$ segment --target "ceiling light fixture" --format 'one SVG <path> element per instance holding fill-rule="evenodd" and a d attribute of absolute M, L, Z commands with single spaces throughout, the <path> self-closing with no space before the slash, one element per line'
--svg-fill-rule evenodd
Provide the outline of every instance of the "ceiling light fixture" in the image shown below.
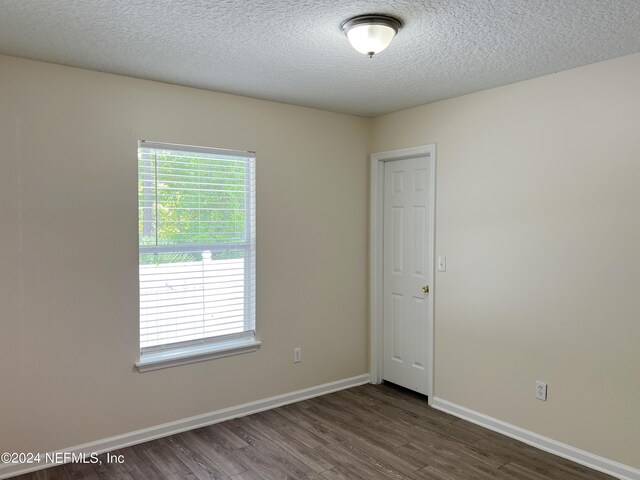
<path fill-rule="evenodd" d="M 367 14 L 354 17 L 345 21 L 341 27 L 354 49 L 361 53 L 369 55 L 370 59 L 375 54 L 380 52 L 386 49 L 402 25 L 401 21 L 391 16 L 371 14 Z"/>

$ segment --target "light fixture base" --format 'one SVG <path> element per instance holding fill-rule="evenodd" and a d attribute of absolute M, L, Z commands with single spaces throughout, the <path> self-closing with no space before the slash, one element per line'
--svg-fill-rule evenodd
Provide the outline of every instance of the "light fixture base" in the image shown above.
<path fill-rule="evenodd" d="M 341 28 L 349 40 L 354 49 L 363 54 L 367 55 L 371 58 L 375 54 L 380 52 L 386 48 L 398 32 L 402 25 L 401 21 L 397 18 L 386 15 L 378 14 L 367 14 L 353 17 L 342 23 Z"/>
<path fill-rule="evenodd" d="M 361 15 L 348 19 L 342 23 L 341 28 L 345 34 L 352 28 L 359 25 L 363 25 L 367 24 L 372 25 L 384 25 L 392 28 L 397 35 L 398 30 L 402 27 L 402 22 L 398 19 L 389 15 L 377 14 L 367 14 L 365 15 Z"/>

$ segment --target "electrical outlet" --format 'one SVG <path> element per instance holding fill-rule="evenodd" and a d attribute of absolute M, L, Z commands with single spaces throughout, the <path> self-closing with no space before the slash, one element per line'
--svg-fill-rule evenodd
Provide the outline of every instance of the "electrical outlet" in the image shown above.
<path fill-rule="evenodd" d="M 536 384 L 536 399 L 543 400 L 541 401 L 546 401 L 547 399 L 547 384 L 543 382 L 537 381 Z"/>
<path fill-rule="evenodd" d="M 294 355 L 293 359 L 294 363 L 300 363 L 302 360 L 302 352 L 301 347 L 295 347 L 294 350 Z"/>

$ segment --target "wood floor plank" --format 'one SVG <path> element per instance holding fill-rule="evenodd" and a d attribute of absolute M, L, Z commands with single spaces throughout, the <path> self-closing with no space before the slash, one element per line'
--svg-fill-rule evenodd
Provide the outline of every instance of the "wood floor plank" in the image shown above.
<path fill-rule="evenodd" d="M 256 473 L 252 470 L 247 470 L 247 471 L 237 474 L 231 476 L 231 480 L 264 480 L 264 477 L 261 476 Z"/>
<path fill-rule="evenodd" d="M 182 462 L 201 480 L 229 480 L 229 475 L 211 459 L 210 452 L 204 452 L 192 443 L 189 443 L 190 437 L 185 438 L 180 435 L 175 435 L 161 440 L 169 449 L 173 450 L 175 454 L 179 456 Z M 235 473 L 245 471 L 247 467 L 243 466 L 233 472 Z"/>
<path fill-rule="evenodd" d="M 287 458 L 282 456 L 280 452 L 275 451 L 263 444 L 256 447 L 252 446 L 234 451 L 240 460 L 265 479 L 282 480 L 295 480 L 305 478 L 310 471 L 305 469 L 301 470 L 291 463 Z"/>
<path fill-rule="evenodd" d="M 436 467 L 432 466 L 428 466 L 424 468 L 410 474 L 407 478 L 409 480 L 468 480 L 465 478 L 463 479 L 459 477 L 458 478 L 450 476 L 450 475 L 444 472 L 439 471 Z"/>
<path fill-rule="evenodd" d="M 326 480 L 362 480 L 362 476 L 353 476 L 352 473 L 341 466 L 338 466 L 334 468 L 323 472 L 319 475 L 321 479 Z"/>
<path fill-rule="evenodd" d="M 165 443 L 161 442 L 150 442 L 145 445 L 143 453 L 160 473 L 163 478 L 178 478 L 186 480 L 199 480 L 193 471 L 190 470 L 184 462 L 167 447 Z"/>
<path fill-rule="evenodd" d="M 226 474 L 230 475 L 243 472 L 248 469 L 245 465 L 239 462 L 232 452 L 223 446 L 214 441 L 214 437 L 210 436 L 208 431 L 196 431 L 194 432 L 186 432 L 177 436 L 184 446 L 190 448 L 206 459 L 212 464 Z"/>
<path fill-rule="evenodd" d="M 160 472 L 151 461 L 150 462 L 143 452 L 147 447 L 155 442 L 148 442 L 143 444 L 137 445 L 123 449 L 122 451 L 125 459 L 124 464 L 125 468 L 134 479 L 155 478 L 163 478 Z"/>
<path fill-rule="evenodd" d="M 277 414 L 276 410 L 268 410 L 254 414 L 274 428 L 278 428 L 291 426 L 292 424 L 291 422 L 281 416 Z"/>
<path fill-rule="evenodd" d="M 440 441 L 420 444 L 410 444 L 401 448 L 418 456 L 422 453 L 427 460 L 428 466 L 433 466 L 437 470 L 443 472 L 450 472 L 453 470 L 460 472 L 458 476 L 464 476 L 464 472 L 472 471 L 476 477 L 481 478 L 491 477 L 491 472 L 495 473 L 500 466 L 493 465 L 468 453 L 452 442 Z"/>
<path fill-rule="evenodd" d="M 547 480 L 548 477 L 546 477 L 527 468 L 515 463 L 508 463 L 499 469 L 499 470 L 509 476 L 507 477 L 513 480 L 519 479 L 524 480 Z"/>
<path fill-rule="evenodd" d="M 376 439 L 375 443 L 370 437 L 364 438 L 359 431 L 353 429 L 339 423 L 331 421 L 316 413 L 310 408 L 302 411 L 302 415 L 313 421 L 313 427 L 330 439 L 333 444 L 337 443 L 347 450 L 364 458 L 369 458 L 386 465 L 402 473 L 408 473 L 414 471 L 419 467 L 409 459 L 394 454 L 386 447 L 381 439 Z"/>
<path fill-rule="evenodd" d="M 392 420 L 372 410 L 363 408 L 359 409 L 354 407 L 353 403 L 348 400 L 346 400 L 335 394 L 331 394 L 322 397 L 318 397 L 315 407 L 330 411 L 345 422 L 363 424 L 363 425 L 376 426 L 388 424 L 392 422 Z"/>
<path fill-rule="evenodd" d="M 231 425 L 231 422 L 223 422 L 225 423 L 220 423 L 210 426 L 201 428 L 195 431 L 199 434 L 204 434 L 213 441 L 224 447 L 228 450 L 233 450 L 249 446 L 246 442 L 230 429 Z"/>
<path fill-rule="evenodd" d="M 355 480 L 386 480 L 387 477 L 382 476 L 377 472 L 360 466 L 347 463 L 343 465 L 339 465 L 326 472 L 323 472 L 322 477 L 328 480 L 340 479 Z"/>
<path fill-rule="evenodd" d="M 481 451 L 489 452 L 502 458 L 508 463 L 515 463 L 552 480 L 593 480 L 610 479 L 611 477 L 553 455 L 534 448 L 516 440 L 505 437 L 498 441 L 481 440 L 473 445 Z"/>
<path fill-rule="evenodd" d="M 352 405 L 357 405 L 361 407 L 365 407 L 374 405 L 380 402 L 379 400 L 356 393 L 353 389 L 349 389 L 345 390 L 342 390 L 334 393 L 334 395 L 347 401 Z"/>
<path fill-rule="evenodd" d="M 388 403 L 380 402 L 378 404 L 363 408 L 373 411 L 390 419 L 394 424 L 398 422 L 404 422 L 409 425 L 417 425 L 430 430 L 441 432 L 453 423 L 448 419 L 443 419 L 442 417 L 430 415 L 428 410 L 423 409 L 412 408 L 400 405 L 395 405 Z M 472 439 L 478 441 L 482 436 L 476 436 Z M 463 440 L 468 440 L 468 435 L 464 435 Z"/>
<path fill-rule="evenodd" d="M 309 431 L 296 425 L 290 425 L 279 427 L 276 430 L 285 436 L 294 440 L 300 444 L 304 445 L 309 448 L 316 448 L 326 443 L 323 439 Z"/>
<path fill-rule="evenodd" d="M 380 425 L 370 425 L 361 421 L 352 421 L 345 419 L 323 406 L 315 406 L 305 410 L 305 413 L 312 416 L 320 421 L 329 422 L 339 427 L 346 429 L 367 441 L 385 448 L 390 446 L 394 448 L 409 442 L 410 438 L 400 432 L 392 426 L 386 424 Z"/>
<path fill-rule="evenodd" d="M 421 414 L 430 418 L 439 419 L 444 422 L 449 423 L 459 420 L 451 415 L 429 407 L 426 397 L 390 384 L 385 384 L 383 389 L 378 388 L 380 385 L 369 385 L 358 386 L 363 395 L 367 395 L 379 400 L 384 404 L 396 406 L 400 408 Z"/>
<path fill-rule="evenodd" d="M 16 477 L 23 480 L 64 480 L 75 479 L 100 480 L 438 480 L 611 480 L 611 477 L 431 408 L 424 397 L 392 385 L 362 385 L 361 386 L 149 442 L 112 452 L 124 455 L 123 464 L 68 464 Z"/>
<path fill-rule="evenodd" d="M 494 455 L 490 452 L 477 447 L 473 444 L 461 442 L 460 440 L 432 429 L 424 428 L 418 425 L 412 425 L 404 421 L 394 422 L 393 427 L 403 432 L 411 439 L 411 443 L 404 448 L 399 448 L 400 451 L 416 449 L 415 445 L 437 445 L 446 446 L 449 450 L 472 457 L 493 466 L 494 468 L 498 468 L 508 462 L 504 458 Z"/>
<path fill-rule="evenodd" d="M 402 480 L 403 474 L 387 464 L 367 455 L 363 455 L 360 451 L 332 445 L 327 445 L 318 449 L 322 454 L 330 456 L 336 460 L 337 464 L 333 470 L 339 472 L 344 475 L 347 472 L 351 472 L 351 478 L 358 478 L 388 480 Z"/>
<path fill-rule="evenodd" d="M 82 473 L 83 478 L 86 478 L 85 472 L 90 474 L 94 472 L 102 479 L 125 480 L 135 480 L 129 473 L 124 464 L 119 462 L 107 461 L 106 455 L 100 455 L 99 458 L 100 463 L 93 465 Z M 116 451 L 110 452 L 111 455 L 116 456 L 124 455 L 124 450 L 120 450 Z M 79 469 L 66 467 L 70 470 L 70 473 Z M 84 465 L 88 467 L 90 465 L 86 464 Z"/>
<path fill-rule="evenodd" d="M 259 416 L 251 416 L 244 419 L 243 427 L 250 433 L 255 435 L 260 434 L 270 442 L 274 444 L 274 447 L 282 450 L 311 469 L 312 471 L 321 472 L 333 467 L 335 464 L 328 459 L 319 455 L 311 448 L 300 442 L 295 438 L 289 437 L 272 427 Z"/>
<path fill-rule="evenodd" d="M 51 474 L 41 477 L 35 477 L 43 480 L 75 480 L 80 479 L 99 480 L 100 477 L 96 471 L 93 464 L 65 464 L 65 465 L 51 469 Z M 46 472 L 50 469 L 43 471 Z"/>

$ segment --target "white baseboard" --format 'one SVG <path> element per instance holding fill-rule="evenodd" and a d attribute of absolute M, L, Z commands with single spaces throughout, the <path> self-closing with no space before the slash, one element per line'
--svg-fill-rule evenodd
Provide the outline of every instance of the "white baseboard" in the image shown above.
<path fill-rule="evenodd" d="M 613 476 L 622 480 L 640 480 L 640 470 L 582 450 L 516 426 L 437 397 L 433 399 L 432 407 L 488 429 L 505 435 L 542 450 L 575 462 L 582 465 Z"/>
<path fill-rule="evenodd" d="M 84 453 L 89 454 L 110 452 L 114 450 L 206 426 L 263 411 L 352 387 L 369 383 L 370 373 L 357 376 L 255 401 L 151 427 L 107 438 L 60 450 L 60 452 Z M 48 468 L 59 464 L 41 462 L 36 464 L 0 464 L 0 480 L 30 472 Z M 46 454 L 42 454 L 43 459 Z"/>

